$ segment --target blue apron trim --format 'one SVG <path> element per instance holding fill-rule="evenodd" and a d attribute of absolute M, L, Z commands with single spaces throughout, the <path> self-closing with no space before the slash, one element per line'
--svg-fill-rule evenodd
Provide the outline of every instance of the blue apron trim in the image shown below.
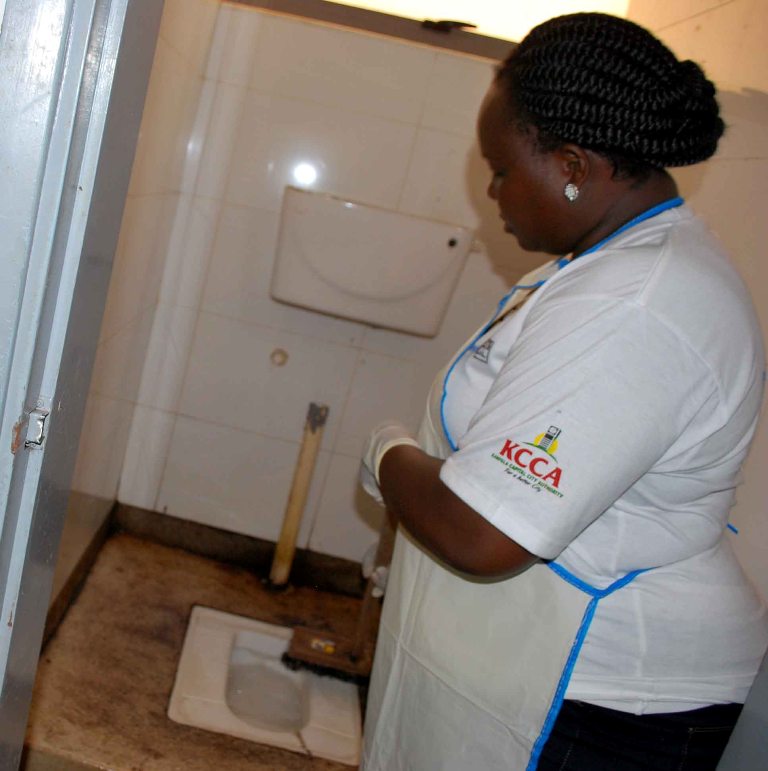
<path fill-rule="evenodd" d="M 544 746 L 550 735 L 559 712 L 578 657 L 595 614 L 600 599 L 627 585 L 646 570 L 642 569 L 630 572 L 604 589 L 598 589 L 583 581 L 555 562 L 551 562 L 546 565 L 561 578 L 592 597 L 585 611 L 555 692 L 554 696 L 541 731 L 533 747 L 526 771 L 535 771 Z"/>
<path fill-rule="evenodd" d="M 650 569 L 641 569 L 632 571 L 614 582 L 604 589 L 598 589 L 580 579 L 562 566 L 553 561 L 547 563 L 547 567 L 557 574 L 561 578 L 575 587 L 595 598 L 600 599 L 611 594 L 615 591 L 630 583 L 638 575 Z"/>
<path fill-rule="evenodd" d="M 474 350 L 477 342 L 490 328 L 500 315 L 511 295 L 518 290 L 535 289 L 540 287 L 549 279 L 545 278 L 532 284 L 525 285 L 521 284 L 513 286 L 500 300 L 492 317 L 473 338 L 458 354 L 447 371 L 443 381 L 442 393 L 440 403 L 440 417 L 443 431 L 452 451 L 458 451 L 458 446 L 454 441 L 447 426 L 445 415 L 445 404 L 447 396 L 447 387 L 449 379 L 454 369 L 468 351 Z M 558 272 L 570 262 L 567 258 L 560 258 L 555 263 Z"/>

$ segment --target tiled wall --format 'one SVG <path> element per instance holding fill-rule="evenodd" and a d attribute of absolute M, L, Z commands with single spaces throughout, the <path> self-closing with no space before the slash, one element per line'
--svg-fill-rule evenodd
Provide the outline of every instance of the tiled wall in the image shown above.
<path fill-rule="evenodd" d="M 392 415 L 416 427 L 432 375 L 496 302 L 507 285 L 495 266 L 505 261 L 508 273 L 519 275 L 542 258 L 523 254 L 501 231 L 495 208 L 484 200 L 488 174 L 475 146 L 474 126 L 477 109 L 492 76 L 492 62 L 360 32 L 233 6 L 222 6 L 200 104 L 213 103 L 210 122 L 201 142 L 202 160 L 195 181 L 186 240 L 171 244 L 149 356 L 144 371 L 119 495 L 120 501 L 274 541 L 278 536 L 309 401 L 328 403 L 330 411 L 298 545 L 358 561 L 375 538 L 382 512 L 357 487 L 358 456 L 367 433 L 379 421 Z M 489 255 L 472 253 L 439 335 L 432 340 L 376 329 L 276 303 L 268 294 L 283 189 L 297 162 L 312 162 L 320 172 L 313 188 L 405 212 L 476 227 L 487 235 Z M 287 362 L 279 367 L 270 358 L 276 348 L 288 352 Z"/>
<path fill-rule="evenodd" d="M 71 498 L 65 523 L 54 582 L 54 598 L 116 499 L 144 361 L 157 305 L 174 212 L 180 201 L 184 168 L 195 151 L 187 143 L 196 111 L 219 0 L 165 0 L 165 4 L 114 266 L 87 405 Z"/>
<path fill-rule="evenodd" d="M 768 177 L 768 147 L 766 140 L 768 121 L 768 5 L 764 0 L 688 0 L 672 3 L 661 0 L 635 0 L 629 6 L 629 17 L 651 28 L 681 57 L 698 61 L 718 86 L 727 131 L 717 156 L 706 164 L 675 172 L 683 193 L 694 208 L 702 214 L 727 248 L 749 286 L 762 324 L 764 338 L 768 342 L 768 261 L 765 257 L 768 240 L 768 219 L 766 215 L 765 182 Z M 764 558 L 768 540 L 768 415 L 764 407 L 758 434 L 745 468 L 743 487 L 739 488 L 733 521 L 740 529 L 740 535 L 732 539 L 740 558 L 764 595 L 768 598 L 768 561 Z"/>
<path fill-rule="evenodd" d="M 357 559 L 373 540 L 380 516 L 355 486 L 358 455 L 366 433 L 379 419 L 395 415 L 415 426 L 431 376 L 512 280 L 541 259 L 521 252 L 499 230 L 498 216 L 483 196 L 488 177 L 473 136 L 476 110 L 491 75 L 490 62 L 290 17 L 223 5 L 209 58 L 181 71 L 205 74 L 192 135 L 173 127 L 187 104 L 179 66 L 166 64 L 167 89 L 157 99 L 156 142 L 167 144 L 166 152 L 143 152 L 159 181 L 179 178 L 178 188 L 133 184 L 121 248 L 134 256 L 116 267 L 117 282 L 136 289 L 111 296 L 94 407 L 89 412 L 93 451 L 83 462 L 78 479 L 102 480 L 113 491 L 120 470 L 121 450 L 110 468 L 107 436 L 120 448 L 131 430 L 118 498 L 125 502 L 272 540 L 278 535 L 308 401 L 327 401 L 331 410 L 299 542 L 321 552 Z M 426 340 L 342 321 L 278 304 L 267 294 L 282 191 L 297 161 L 313 161 L 321 172 L 316 188 L 416 214 L 477 226 L 487 253 L 472 253 L 438 338 Z M 652 28 L 679 53 L 701 61 L 721 88 L 729 134 L 718 159 L 678 174 L 684 193 L 724 240 L 750 284 L 766 329 L 766 265 L 760 254 L 767 235 L 760 194 L 767 159 L 762 140 L 767 120 L 765 36 L 768 12 L 762 0 L 689 0 L 676 4 L 638 0 L 630 5 L 629 16 Z M 748 534 L 735 540 L 738 551 L 767 596 L 768 576 L 758 549 L 768 535 L 765 513 L 767 443 L 765 422 L 748 466 L 734 521 Z M 205 38 L 188 15 L 192 0 L 183 0 L 187 14 L 161 40 L 167 59 L 177 65 L 181 41 Z M 115 403 L 137 404 L 132 424 L 121 422 Z M 269 355 L 279 347 L 289 354 L 284 366 L 273 365 Z M 198 1 L 205 28 L 215 3 Z M 164 258 L 155 248 L 170 243 Z M 182 1 L 167 2 L 173 13 Z"/>

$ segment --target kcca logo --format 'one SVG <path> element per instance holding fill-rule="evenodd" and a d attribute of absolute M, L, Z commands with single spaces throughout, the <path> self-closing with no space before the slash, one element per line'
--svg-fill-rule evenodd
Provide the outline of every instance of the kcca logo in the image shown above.
<path fill-rule="evenodd" d="M 562 474 L 562 469 L 558 464 L 554 454 L 558 445 L 558 438 L 562 430 L 555 426 L 550 426 L 546 432 L 536 437 L 533 443 L 517 443 L 507 439 L 498 454 L 492 456 L 507 466 L 507 473 L 511 474 L 521 481 L 540 489 L 544 489 L 561 497 L 559 490 Z"/>

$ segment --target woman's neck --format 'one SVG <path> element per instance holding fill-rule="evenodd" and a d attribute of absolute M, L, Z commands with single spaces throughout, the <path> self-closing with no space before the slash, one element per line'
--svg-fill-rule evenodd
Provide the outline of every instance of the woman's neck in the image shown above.
<path fill-rule="evenodd" d="M 598 244 L 632 220 L 655 206 L 678 196 L 677 186 L 673 178 L 664 170 L 654 170 L 650 176 L 641 182 L 631 179 L 614 180 L 606 189 L 601 213 L 596 222 L 582 237 L 574 248 L 572 254 L 576 257 Z"/>

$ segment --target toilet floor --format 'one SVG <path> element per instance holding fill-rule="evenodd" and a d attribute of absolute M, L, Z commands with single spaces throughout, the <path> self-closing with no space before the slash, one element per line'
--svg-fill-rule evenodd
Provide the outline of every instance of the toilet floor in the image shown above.
<path fill-rule="evenodd" d="M 225 771 L 291 771 L 303 769 L 322 771 L 350 771 L 348 766 L 174 723 L 167 716 L 168 703 L 192 605 L 198 604 L 284 626 L 306 625 L 328 629 L 342 635 L 352 635 L 360 603 L 357 599 L 296 587 L 277 593 L 266 590 L 259 575 L 122 533 L 108 539 L 82 590 L 42 655 L 35 686 L 27 736 L 27 765 L 21 768 L 97 768 L 115 771 L 210 771 L 214 769 Z"/>

